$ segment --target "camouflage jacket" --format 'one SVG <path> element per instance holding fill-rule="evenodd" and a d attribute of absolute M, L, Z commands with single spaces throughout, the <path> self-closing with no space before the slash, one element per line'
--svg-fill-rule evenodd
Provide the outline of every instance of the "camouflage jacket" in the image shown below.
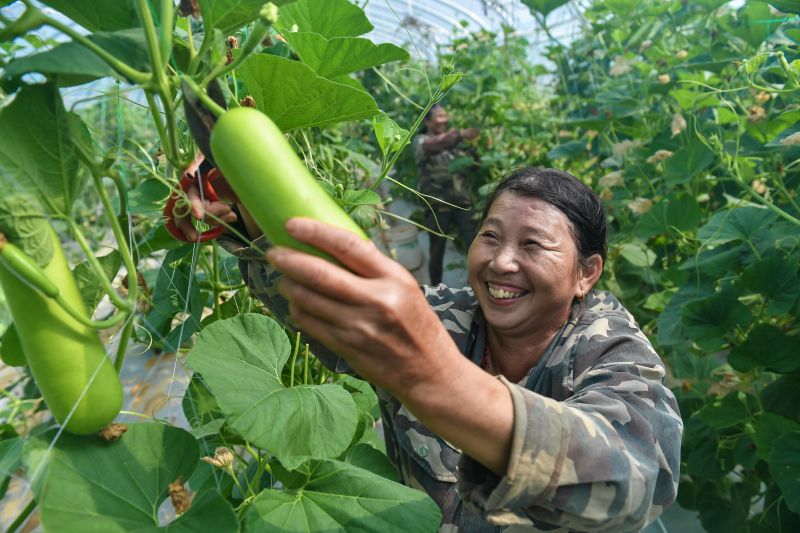
<path fill-rule="evenodd" d="M 377 390 L 384 427 L 387 454 L 400 473 L 404 484 L 426 491 L 441 507 L 443 514 L 442 532 L 608 531 L 615 532 L 637 531 L 653 520 L 676 498 L 682 425 L 675 398 L 664 384 L 665 372 L 662 362 L 627 310 L 609 293 L 592 290 L 584 301 L 574 305 L 570 317 L 538 362 L 518 384 L 499 377 L 512 394 L 515 424 L 508 472 L 501 478 L 424 427 L 401 403 L 384 391 Z M 423 288 L 428 301 L 465 357 L 480 365 L 486 341 L 486 324 L 471 290 L 440 286 Z M 242 275 L 255 296 L 261 299 L 279 319 L 287 317 L 287 302 L 274 290 L 278 274 L 265 263 L 262 250 L 264 241 L 259 239 L 248 249 L 228 239 L 226 248 L 239 257 Z M 349 372 L 346 363 L 320 346 L 315 353 L 336 372 Z"/>

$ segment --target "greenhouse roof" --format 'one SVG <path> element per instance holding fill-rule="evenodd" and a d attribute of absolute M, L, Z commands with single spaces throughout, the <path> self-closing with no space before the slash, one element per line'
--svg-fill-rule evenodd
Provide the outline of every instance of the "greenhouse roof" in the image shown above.
<path fill-rule="evenodd" d="M 431 57 L 435 55 L 436 45 L 449 41 L 453 35 L 465 35 L 481 29 L 497 32 L 505 25 L 515 28 L 518 33 L 528 37 L 533 45 L 546 43 L 549 39 L 532 15 L 528 7 L 520 0 L 368 0 L 364 10 L 375 27 L 370 37 L 377 42 L 389 42 L 402 45 L 413 41 L 424 55 Z M 547 18 L 548 26 L 555 37 L 569 41 L 571 36 L 581 25 L 582 1 L 573 0 L 549 14 Z"/>

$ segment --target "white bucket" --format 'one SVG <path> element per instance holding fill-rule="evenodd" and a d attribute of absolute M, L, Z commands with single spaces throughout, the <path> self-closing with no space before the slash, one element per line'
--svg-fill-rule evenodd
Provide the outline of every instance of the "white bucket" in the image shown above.
<path fill-rule="evenodd" d="M 381 238 L 391 256 L 408 270 L 416 275 L 416 271 L 421 271 L 425 261 L 423 252 L 419 245 L 419 232 L 415 226 L 407 223 L 398 223 L 381 232 Z"/>

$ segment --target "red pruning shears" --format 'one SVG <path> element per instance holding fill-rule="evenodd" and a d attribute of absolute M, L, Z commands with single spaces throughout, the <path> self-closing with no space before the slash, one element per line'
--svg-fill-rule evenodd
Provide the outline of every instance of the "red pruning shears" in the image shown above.
<path fill-rule="evenodd" d="M 178 201 L 184 197 L 187 190 L 196 183 L 200 190 L 203 199 L 213 202 L 220 200 L 211 183 L 221 175 L 212 158 L 210 148 L 210 134 L 216 120 L 215 116 L 203 107 L 196 94 L 189 85 L 183 82 L 183 90 L 184 108 L 190 132 L 198 146 L 201 152 L 183 173 L 179 183 L 179 190 L 174 191 L 169 197 L 164 209 L 165 227 L 173 237 L 184 242 L 195 242 L 188 239 L 178 227 L 175 220 L 175 211 Z M 203 242 L 215 239 L 224 232 L 225 228 L 221 223 L 199 234 L 197 241 Z M 225 102 L 221 89 L 215 81 L 208 86 L 208 95 L 218 104 L 224 108 Z"/>

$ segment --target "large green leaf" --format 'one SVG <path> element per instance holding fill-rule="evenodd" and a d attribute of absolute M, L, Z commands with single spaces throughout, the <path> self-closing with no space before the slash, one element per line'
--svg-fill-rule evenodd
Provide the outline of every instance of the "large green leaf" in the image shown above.
<path fill-rule="evenodd" d="M 359 443 L 349 449 L 345 459 L 345 462 L 359 467 L 393 481 L 400 482 L 400 476 L 396 469 L 391 463 L 385 453 L 382 452 L 370 445 L 365 443 Z"/>
<path fill-rule="evenodd" d="M 135 27 L 139 25 L 135 4 L 135 0 L 104 0 L 101 5 L 92 0 L 42 0 L 42 3 L 59 11 L 78 24 L 91 31 L 113 31 Z"/>
<path fill-rule="evenodd" d="M 521 2 L 530 8 L 531 12 L 540 14 L 546 17 L 551 12 L 569 2 L 569 0 L 523 0 Z"/>
<path fill-rule="evenodd" d="M 195 439 L 183 429 L 157 423 L 131 424 L 120 440 L 109 443 L 95 436 L 77 436 L 63 432 L 50 449 L 55 431 L 27 441 L 24 451 L 24 462 L 41 514 L 42 524 L 47 531 L 61 533 L 183 532 L 187 533 L 199 531 L 231 532 L 238 531 L 238 524 L 233 509 L 217 492 L 209 491 L 196 495 L 190 509 L 172 523 L 159 528 L 159 507 L 167 496 L 169 484 L 179 480 L 186 481 L 199 463 L 199 450 Z"/>
<path fill-rule="evenodd" d="M 350 443 L 357 425 L 355 406 L 350 394 L 338 385 L 305 385 L 286 388 L 281 380 L 281 372 L 291 353 L 291 346 L 284 330 L 274 320 L 259 314 L 246 314 L 215 322 L 201 332 L 188 360 L 189 366 L 203 375 L 204 382 L 215 396 L 231 427 L 249 441 L 269 451 L 287 468 L 295 468 L 307 457 L 325 458 L 339 456 Z"/>
<path fill-rule="evenodd" d="M 639 225 L 637 229 L 638 234 L 643 237 L 650 237 L 656 234 L 678 232 L 687 232 L 696 228 L 702 219 L 702 211 L 694 198 L 684 194 L 673 194 L 653 205 L 651 210 L 639 217 Z"/>
<path fill-rule="evenodd" d="M 704 285 L 699 286 L 691 285 L 685 285 L 674 295 L 658 318 L 657 323 L 657 339 L 659 344 L 663 346 L 671 346 L 685 342 L 685 337 L 683 333 L 681 316 L 683 311 L 683 308 L 687 303 L 707 297 L 713 293 L 713 287 Z"/>
<path fill-rule="evenodd" d="M 285 531 L 314 533 L 324 531 L 350 531 L 384 533 L 393 532 L 404 533 L 437 531 L 442 516 L 437 505 L 424 493 L 389 480 L 383 477 L 346 463 L 332 460 L 313 460 L 307 462 L 297 471 L 280 475 L 285 490 L 265 490 L 253 501 L 245 516 L 246 530 L 250 533 Z"/>
<path fill-rule="evenodd" d="M 333 82 L 317 75 L 310 67 L 300 62 L 276 56 L 258 54 L 247 59 L 239 70 L 250 95 L 254 97 L 257 107 L 266 114 L 284 131 L 305 127 L 328 125 L 348 121 L 370 118 L 379 112 L 375 100 L 368 94 L 349 86 Z"/>
<path fill-rule="evenodd" d="M 751 265 L 742 273 L 741 280 L 742 288 L 760 294 L 765 297 L 768 303 L 767 312 L 777 315 L 789 312 L 794 306 L 800 296 L 800 283 L 798 283 L 798 264 L 796 260 L 786 259 L 779 256 L 770 256 Z"/>
<path fill-rule="evenodd" d="M 667 181 L 672 184 L 686 183 L 696 176 L 700 172 L 705 169 L 713 163 L 715 159 L 714 153 L 699 140 L 696 135 L 690 135 L 688 144 L 673 154 L 665 163 L 665 169 L 667 176 Z"/>
<path fill-rule="evenodd" d="M 327 38 L 342 37 L 356 37 L 372 31 L 373 27 L 362 9 L 348 0 L 299 0 L 280 9 L 279 18 L 277 24 L 285 33 L 290 31 L 295 24 L 298 30 L 304 32 L 314 32 Z"/>
<path fill-rule="evenodd" d="M 736 294 L 732 291 L 724 291 L 712 296 L 687 303 L 682 312 L 682 320 L 683 332 L 699 346 L 708 352 L 720 349 L 726 344 L 728 336 L 737 328 L 745 327 L 753 317 L 750 310 L 736 298 Z"/>
<path fill-rule="evenodd" d="M 262 0 L 197 0 L 205 23 L 225 33 L 230 33 L 248 24 L 257 18 L 260 9 L 266 2 Z M 273 4 L 280 6 L 291 2 L 294 0 L 272 0 Z M 283 11 L 279 10 L 279 16 L 283 17 Z"/>
<path fill-rule="evenodd" d="M 751 239 L 753 235 L 767 227 L 777 219 L 778 215 L 765 208 L 750 206 L 746 206 L 716 212 L 704 226 L 699 229 L 698 237 L 708 243 L 719 244 L 734 240 L 742 240 L 747 241 Z"/>
<path fill-rule="evenodd" d="M 788 336 L 775 326 L 767 324 L 760 324 L 749 333 L 744 343 L 733 348 L 728 358 L 729 363 L 733 368 L 742 372 L 746 372 L 757 366 L 761 366 L 771 371 L 786 373 L 790 372 L 800 367 L 800 358 L 798 354 L 798 338 Z"/>
<path fill-rule="evenodd" d="M 188 339 L 199 327 L 204 304 L 197 282 L 193 277 L 191 265 L 183 260 L 191 248 L 189 244 L 168 252 L 159 270 L 153 294 L 152 308 L 144 320 L 144 324 L 149 331 L 164 343 L 163 349 L 167 351 L 177 351 L 182 343 Z M 188 317 L 172 328 L 173 318 L 180 313 L 189 313 Z"/>
<path fill-rule="evenodd" d="M 39 266 L 44 267 L 50 263 L 55 249 L 50 222 L 44 217 L 42 209 L 36 200 L 29 195 L 23 194 L 7 194 L 0 198 L 0 233 L 4 234 L 7 241 L 17 246 Z"/>
<path fill-rule="evenodd" d="M 763 412 L 760 416 L 755 425 L 755 432 L 753 436 L 758 457 L 768 462 L 773 443 L 782 435 L 792 432 L 800 431 L 800 424 L 784 417 L 770 412 Z"/>
<path fill-rule="evenodd" d="M 328 39 L 319 34 L 311 32 L 288 32 L 284 36 L 305 64 L 309 65 L 319 76 L 330 78 L 359 71 L 394 61 L 405 60 L 409 58 L 409 54 L 403 49 L 393 44 L 386 43 L 377 45 L 368 39 L 357 37 L 339 37 Z"/>
<path fill-rule="evenodd" d="M 79 118 L 65 109 L 60 94 L 53 84 L 26 87 L 18 94 L 13 102 L 0 113 L 0 185 L 5 195 L 15 191 L 30 193 L 48 210 L 62 214 L 69 214 L 74 201 L 83 184 L 77 152 L 77 145 L 74 136 L 78 135 L 82 125 Z"/>
<path fill-rule="evenodd" d="M 770 455 L 770 472 L 780 488 L 788 508 L 795 513 L 800 513 L 800 432 L 792 432 L 782 436 L 774 442 Z"/>
<path fill-rule="evenodd" d="M 755 0 L 757 1 L 770 4 L 778 10 L 784 13 L 789 13 L 800 14 L 800 0 Z"/>
<path fill-rule="evenodd" d="M 11 62 L 6 69 L 6 76 L 10 78 L 18 78 L 25 74 L 33 72 L 40 73 L 55 80 L 61 87 L 81 84 L 105 77 L 120 77 L 114 70 L 95 54 L 80 44 L 73 42 L 68 42 L 59 45 L 52 49 L 36 54 L 20 57 Z M 149 69 L 149 62 L 143 30 L 139 28 L 111 32 L 99 32 L 86 37 L 130 67 L 143 71 Z"/>

